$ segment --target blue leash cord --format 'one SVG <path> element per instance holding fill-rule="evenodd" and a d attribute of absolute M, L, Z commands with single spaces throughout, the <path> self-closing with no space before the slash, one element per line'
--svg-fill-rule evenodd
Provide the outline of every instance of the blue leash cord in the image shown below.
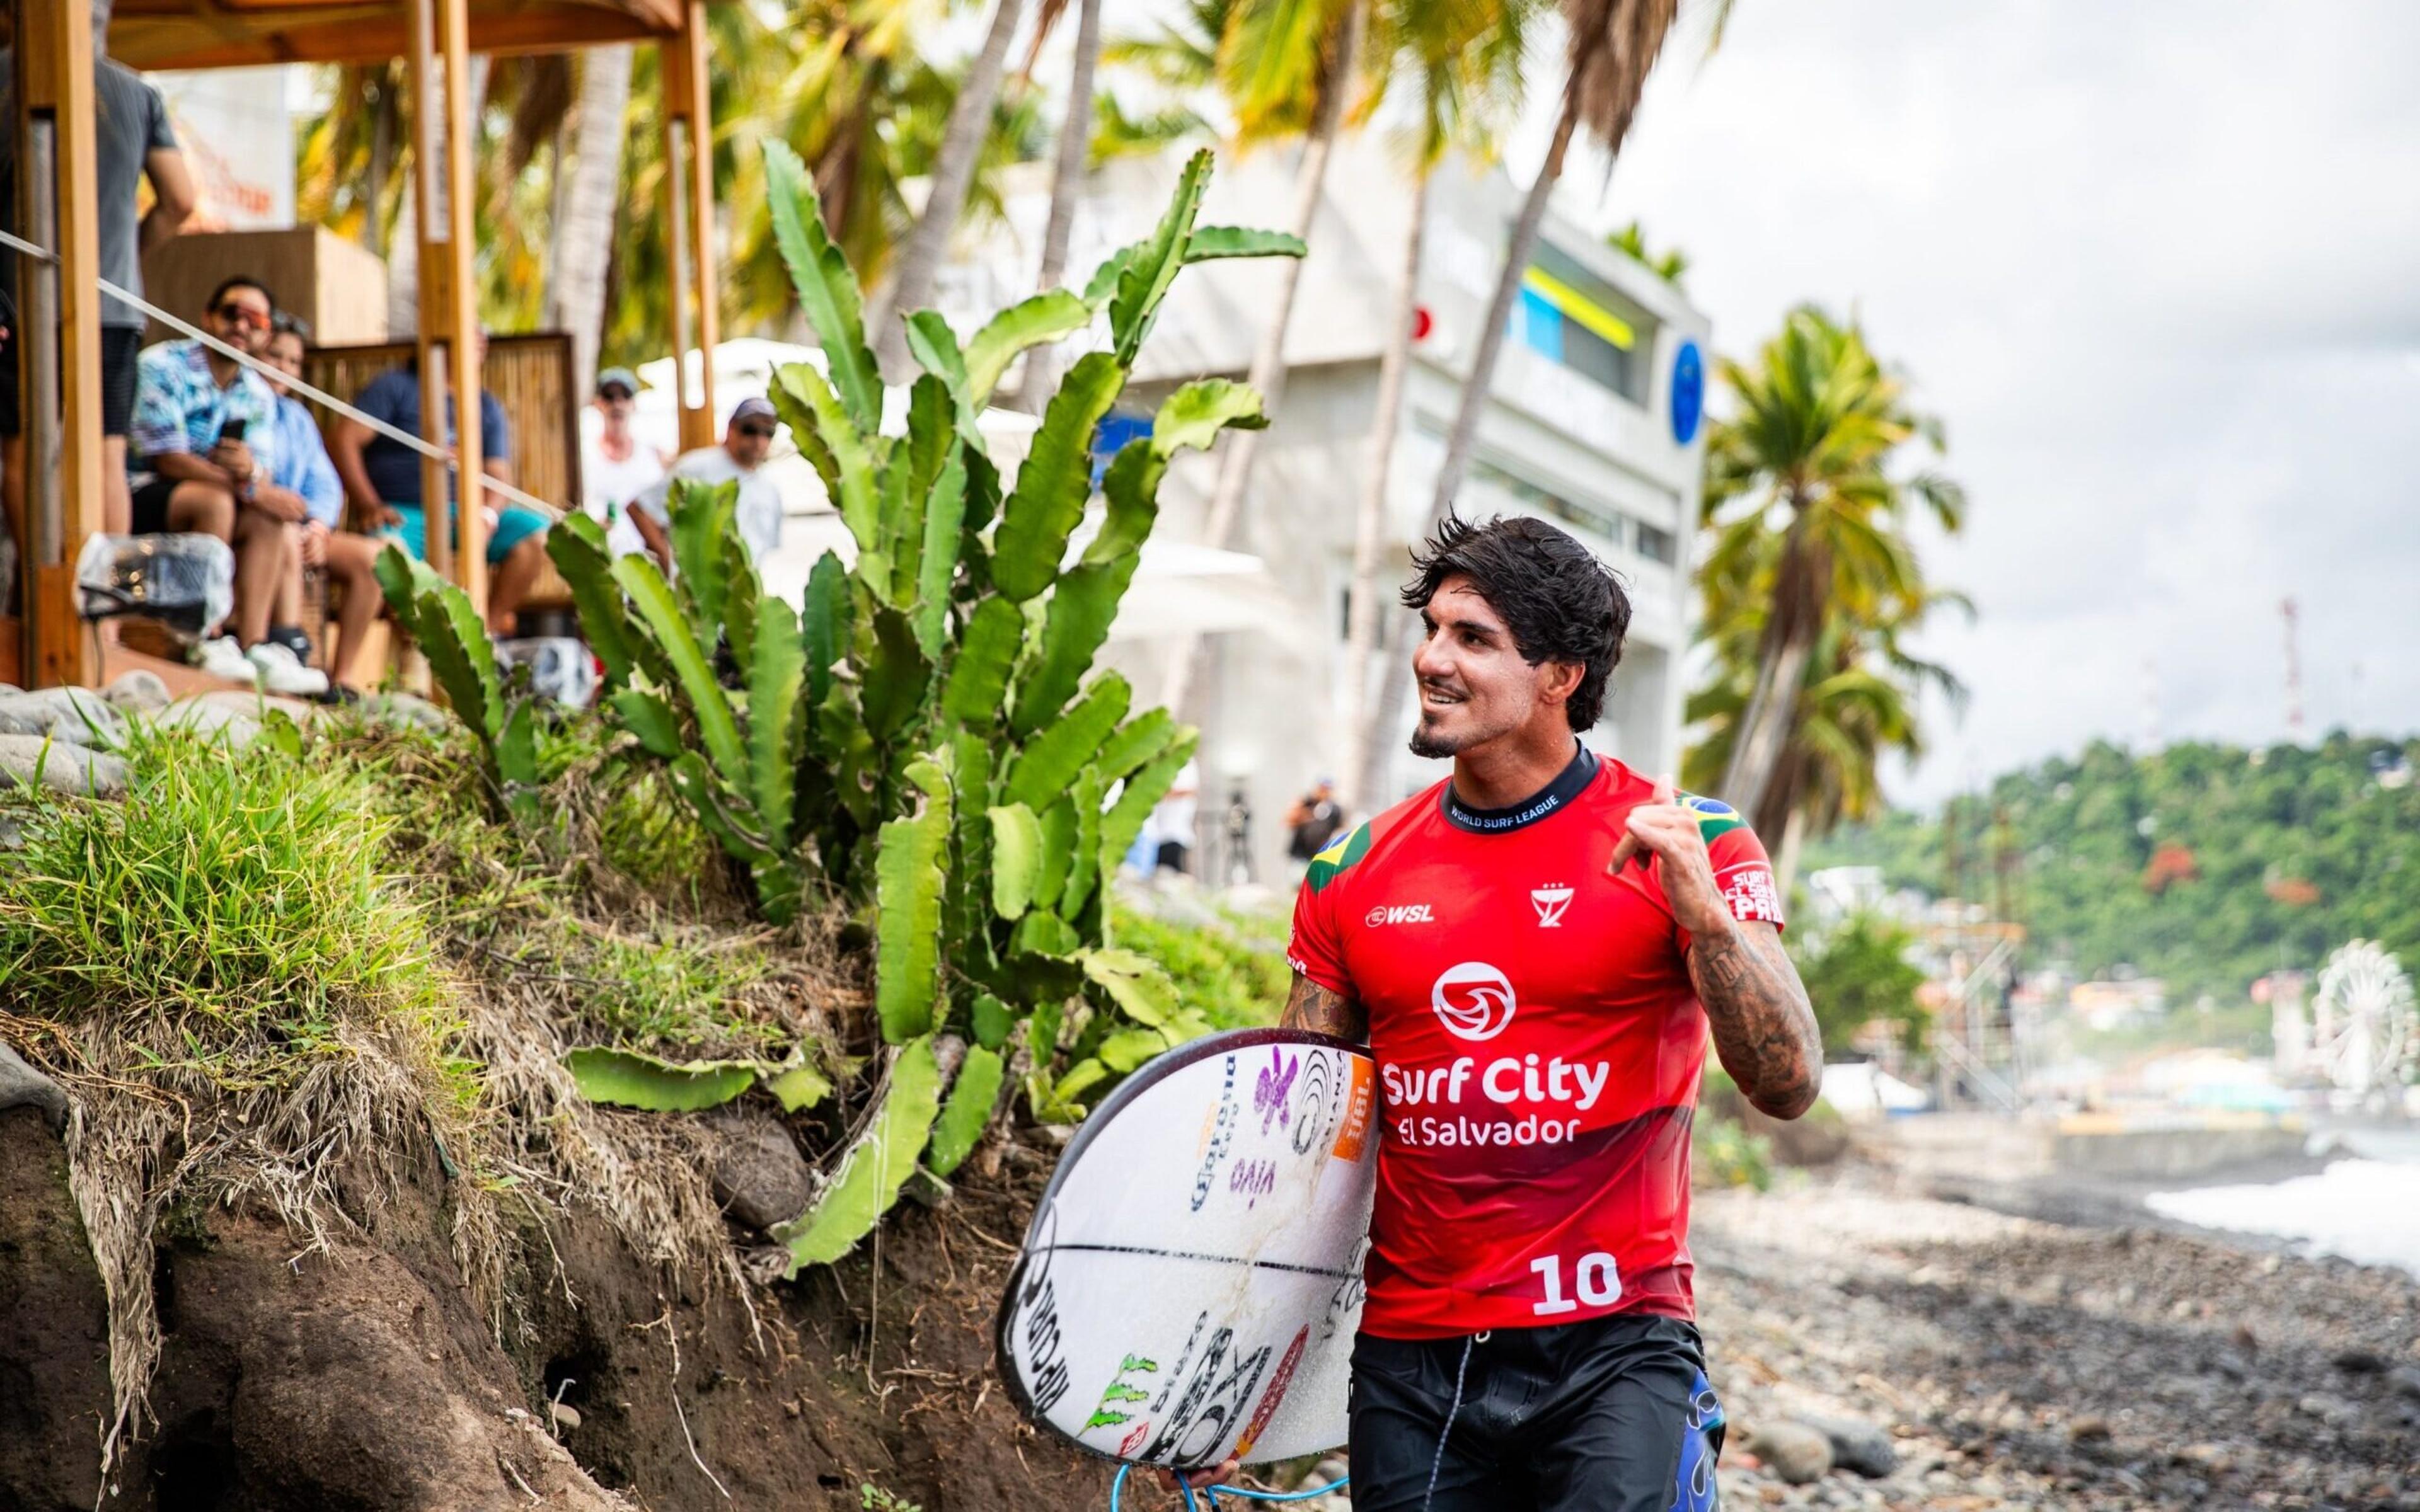
<path fill-rule="evenodd" d="M 1222 1485 L 1204 1488 L 1200 1494 L 1206 1500 L 1208 1512 L 1219 1512 L 1218 1495 L 1223 1493 L 1253 1501 L 1272 1503 L 1291 1503 L 1326 1495 L 1342 1489 L 1349 1483 L 1348 1475 L 1323 1487 L 1291 1492 L 1273 1492 Z M 1109 1501 L 1110 1512 L 1119 1512 L 1123 1487 L 1132 1465 L 1121 1466 L 1112 1483 Z M 1200 1512 L 1194 1490 L 1189 1485 L 1180 1480 L 1178 1484 L 1189 1512 Z"/>

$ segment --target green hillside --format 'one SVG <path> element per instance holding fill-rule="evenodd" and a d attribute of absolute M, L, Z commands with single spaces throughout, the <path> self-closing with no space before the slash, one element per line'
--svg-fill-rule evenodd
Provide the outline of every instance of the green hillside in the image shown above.
<path fill-rule="evenodd" d="M 1962 799 L 1943 816 L 1900 812 L 1809 844 L 1804 867 L 1879 864 L 1890 884 L 2004 906 L 2031 930 L 2030 964 L 2065 963 L 2086 978 L 2124 964 L 2169 980 L 2172 1003 L 2209 994 L 2223 1001 L 2241 999 L 2252 980 L 2283 964 L 2314 970 L 2335 947 L 2354 936 L 2378 939 L 2420 969 L 2420 740 L 2394 741 L 2333 733 L 2316 747 L 2238 748 L 2191 742 L 2139 758 L 2106 743 L 1997 779 L 1984 795 Z"/>

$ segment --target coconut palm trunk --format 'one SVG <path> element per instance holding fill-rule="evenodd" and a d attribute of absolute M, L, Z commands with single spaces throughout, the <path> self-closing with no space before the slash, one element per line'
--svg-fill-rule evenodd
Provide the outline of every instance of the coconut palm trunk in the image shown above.
<path fill-rule="evenodd" d="M 1100 0 L 1078 0 L 1078 25 L 1067 102 L 1057 140 L 1051 199 L 1037 281 L 1039 292 L 1059 287 L 1063 281 L 1072 240 L 1073 223 L 1088 175 L 1094 87 L 1101 46 Z M 1028 353 L 1024 378 L 1019 386 L 1027 407 L 1038 413 L 1056 385 L 1055 347 L 1042 347 Z"/>
<path fill-rule="evenodd" d="M 1390 464 L 1398 437 L 1417 311 L 1425 227 L 1433 175 L 1424 163 L 1416 177 L 1396 302 L 1381 363 L 1370 455 L 1357 514 L 1345 673 L 1352 712 L 1344 804 L 1351 812 L 1365 812 L 1365 799 L 1377 789 L 1383 760 L 1369 719 L 1372 699 L 1370 677 L 1380 618 L 1378 566 L 1390 479 Z"/>
<path fill-rule="evenodd" d="M 594 386 L 605 311 L 605 287 L 618 207 L 634 50 L 626 44 L 590 49 L 583 54 L 575 137 L 556 234 L 556 260 L 548 302 L 548 324 L 571 333 L 576 395 L 586 395 Z"/>
<path fill-rule="evenodd" d="M 1809 660 L 1822 629 L 1831 572 L 1830 555 L 1809 540 L 1803 530 L 1794 529 L 1782 549 L 1758 674 L 1741 716 L 1722 784 L 1721 798 L 1744 815 L 1757 816 L 1763 809 L 1791 735 Z M 1793 516 L 1804 518 L 1807 507 L 1803 496 L 1792 496 Z"/>
<path fill-rule="evenodd" d="M 1009 45 L 1024 10 L 1023 0 L 997 0 L 988 31 L 954 101 L 933 169 L 930 190 L 923 210 L 901 252 L 892 286 L 867 329 L 875 334 L 877 358 L 884 372 L 895 381 L 906 375 L 908 363 L 904 323 L 894 316 L 923 307 L 929 299 L 969 191 L 1003 76 Z"/>
<path fill-rule="evenodd" d="M 1352 84 L 1367 20 L 1367 0 L 1357 0 L 1347 8 L 1338 52 L 1327 75 L 1297 169 L 1295 213 L 1288 228 L 1308 242 L 1324 193 L 1326 177 Z M 1279 290 L 1248 371 L 1247 382 L 1263 396 L 1264 412 L 1277 413 L 1285 384 L 1284 340 L 1307 258 L 1280 258 Z M 1227 437 L 1201 538 L 1212 548 L 1224 548 L 1235 526 L 1249 482 L 1261 432 L 1241 430 Z M 1183 711 L 1189 694 L 1202 640 L 1198 634 L 1183 634 L 1170 656 L 1159 702 L 1172 711 Z"/>

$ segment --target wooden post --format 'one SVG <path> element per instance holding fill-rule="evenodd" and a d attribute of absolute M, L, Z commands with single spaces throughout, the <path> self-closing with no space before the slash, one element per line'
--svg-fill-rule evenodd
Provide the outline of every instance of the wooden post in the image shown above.
<path fill-rule="evenodd" d="M 418 147 L 414 172 L 419 245 L 419 315 L 417 328 L 423 438 L 441 447 L 451 446 L 458 460 L 459 486 L 449 487 L 448 469 L 432 459 L 423 459 L 423 505 L 430 566 L 460 585 L 483 613 L 488 592 L 481 470 L 479 330 L 473 257 L 471 149 L 473 112 L 469 92 L 467 0 L 412 0 L 411 68 Z M 450 396 L 457 415 L 450 437 L 445 423 Z"/>
<path fill-rule="evenodd" d="M 718 271 L 713 247 L 711 130 L 705 0 L 685 0 L 681 30 L 659 45 L 664 105 L 663 129 L 673 271 L 672 328 L 680 442 L 684 450 L 716 443 L 713 353 L 719 342 Z M 693 344 L 700 350 L 700 380 L 690 384 L 686 358 Z"/>
<path fill-rule="evenodd" d="M 31 149 L 19 169 L 21 224 L 58 255 L 55 266 L 18 258 L 28 296 L 20 320 L 21 401 L 26 464 L 22 511 L 25 532 L 20 542 L 26 589 L 24 679 L 29 686 L 90 685 L 98 674 L 93 649 L 77 613 L 73 563 L 101 514 L 101 448 L 99 260 L 95 143 L 94 63 L 89 0 L 38 0 L 18 7 L 19 118 L 8 124 Z"/>

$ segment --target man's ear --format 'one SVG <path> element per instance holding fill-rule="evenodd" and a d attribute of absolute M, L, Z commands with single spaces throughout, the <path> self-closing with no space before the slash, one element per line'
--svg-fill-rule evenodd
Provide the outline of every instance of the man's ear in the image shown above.
<path fill-rule="evenodd" d="M 1585 663 L 1552 658 L 1541 666 L 1542 674 L 1540 691 L 1542 698 L 1555 703 L 1565 703 L 1575 695 L 1586 674 Z"/>

